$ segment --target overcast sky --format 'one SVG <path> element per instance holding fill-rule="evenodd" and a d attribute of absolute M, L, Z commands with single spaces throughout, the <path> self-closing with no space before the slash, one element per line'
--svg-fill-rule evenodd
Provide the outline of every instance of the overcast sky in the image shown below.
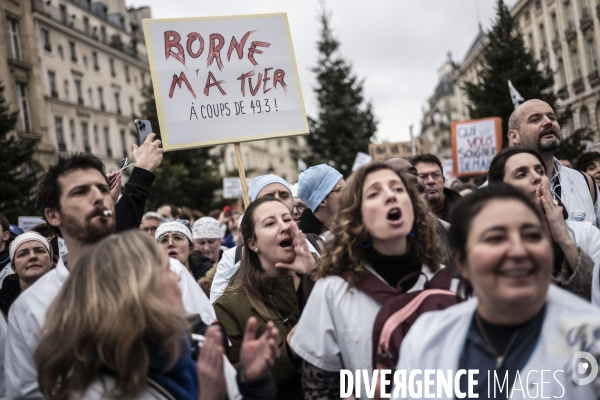
<path fill-rule="evenodd" d="M 447 58 L 447 53 L 451 52 L 453 60 L 460 63 L 477 35 L 478 27 L 478 14 L 484 29 L 489 30 L 495 15 L 496 0 L 326 0 L 325 6 L 331 13 L 331 24 L 334 35 L 341 43 L 340 49 L 342 56 L 353 64 L 354 73 L 364 81 L 365 98 L 373 102 L 375 113 L 379 121 L 376 141 L 403 141 L 409 138 L 409 125 L 413 124 L 415 133 L 419 132 L 423 105 L 432 94 L 438 80 L 437 70 Z M 125 0 L 129 6 L 151 5 L 153 18 L 165 18 L 230 15 L 286 12 L 288 16 L 307 114 L 314 117 L 317 113 L 317 105 L 313 89 L 316 79 L 310 69 L 316 64 L 318 55 L 315 42 L 319 39 L 320 25 L 317 18 L 320 7 L 319 0 L 230 0 L 208 1 L 174 0 Z M 511 7 L 517 0 L 504 0 Z"/>

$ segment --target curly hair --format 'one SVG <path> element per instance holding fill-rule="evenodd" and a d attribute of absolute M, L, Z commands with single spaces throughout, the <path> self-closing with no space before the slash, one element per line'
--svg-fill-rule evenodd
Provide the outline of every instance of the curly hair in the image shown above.
<path fill-rule="evenodd" d="M 600 153 L 596 151 L 591 151 L 589 152 L 585 152 L 579 155 L 575 161 L 574 168 L 582 172 L 586 172 L 588 167 L 593 164 L 594 161 L 600 159 Z"/>
<path fill-rule="evenodd" d="M 368 175 L 374 172 L 382 170 L 389 170 L 398 175 L 406 189 L 414 209 L 414 228 L 416 232 L 416 239 L 408 238 L 408 249 L 414 253 L 419 261 L 427 266 L 433 272 L 437 271 L 443 258 L 440 241 L 434 224 L 433 217 L 429 214 L 428 207 L 422 199 L 414 186 L 404 174 L 396 171 L 385 163 L 377 162 L 361 167 L 350 178 L 342 191 L 339 206 L 339 210 L 334 219 L 331 230 L 332 238 L 327 244 L 321 257 L 318 262 L 318 278 L 345 273 L 351 288 L 355 287 L 364 277 L 366 256 L 365 251 L 360 244 L 367 241 L 368 233 L 362 220 L 362 207 L 363 185 Z"/>

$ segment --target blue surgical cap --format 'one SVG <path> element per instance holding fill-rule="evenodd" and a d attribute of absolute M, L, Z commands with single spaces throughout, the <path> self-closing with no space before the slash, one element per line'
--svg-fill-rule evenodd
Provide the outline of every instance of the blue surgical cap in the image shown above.
<path fill-rule="evenodd" d="M 271 184 L 278 183 L 284 185 L 290 193 L 293 200 L 292 190 L 288 182 L 278 176 L 273 174 L 268 175 L 264 175 L 255 177 L 252 182 L 251 195 L 251 201 L 255 201 L 259 193 L 263 188 Z"/>
<path fill-rule="evenodd" d="M 326 164 L 321 164 L 309 168 L 300 174 L 298 182 L 297 197 L 304 201 L 310 209 L 314 212 L 322 201 L 325 199 L 343 177 L 341 173 Z"/>

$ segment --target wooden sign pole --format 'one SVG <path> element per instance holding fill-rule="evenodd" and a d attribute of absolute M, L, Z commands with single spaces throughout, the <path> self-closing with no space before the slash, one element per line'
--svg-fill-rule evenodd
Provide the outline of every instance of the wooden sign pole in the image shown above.
<path fill-rule="evenodd" d="M 247 185 L 243 161 L 242 156 L 240 143 L 234 143 L 236 155 L 238 170 L 240 178 L 241 186 L 243 195 L 244 205 L 246 209 L 249 205 L 250 201 Z"/>

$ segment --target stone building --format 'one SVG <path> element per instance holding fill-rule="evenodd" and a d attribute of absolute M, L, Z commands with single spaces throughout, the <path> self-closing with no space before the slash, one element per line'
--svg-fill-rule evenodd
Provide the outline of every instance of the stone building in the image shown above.
<path fill-rule="evenodd" d="M 430 143 L 430 152 L 441 158 L 448 159 L 452 157 L 450 135 L 450 122 L 457 120 L 457 96 L 454 84 L 451 79 L 453 72 L 459 67 L 452 61 L 450 53 L 448 58 L 438 70 L 438 83 L 433 95 L 429 98 L 423 108 L 423 117 L 421 124 L 420 140 Z"/>
<path fill-rule="evenodd" d="M 568 135 L 578 128 L 587 127 L 596 132 L 595 142 L 600 142 L 600 77 L 598 56 L 600 49 L 600 0 L 520 0 L 511 8 L 511 13 L 519 30 L 523 36 L 526 45 L 543 65 L 548 65 L 555 73 L 555 84 L 554 89 L 558 96 L 560 105 L 570 105 L 574 112 L 573 118 L 565 123 L 564 134 Z M 478 65 L 481 55 L 481 44 L 484 40 L 479 40 L 477 44 L 469 53 L 461 65 L 453 75 L 453 80 L 456 86 L 461 86 L 464 82 L 476 79 Z M 458 119 L 468 119 L 467 102 L 463 94 L 458 91 Z"/>
<path fill-rule="evenodd" d="M 141 23 L 142 18 L 151 18 L 150 8 L 126 8 L 124 0 L 5 0 L 0 8 L 5 15 L 2 21 L 6 26 L 1 35 L 7 34 L 7 40 L 0 39 L 0 54 L 8 54 L 0 62 L 8 64 L 9 68 L 0 68 L 0 79 L 7 87 L 6 96 L 13 106 L 19 105 L 21 120 L 17 130 L 18 134 L 34 135 L 41 139 L 36 158 L 44 166 L 55 161 L 57 155 L 78 152 L 90 152 L 101 158 L 108 170 L 118 169 L 121 159 L 130 156 L 135 137 L 129 133 L 134 129 L 133 120 L 139 113 L 139 105 L 144 100 L 139 92 L 144 84 L 150 83 L 150 74 Z"/>
<path fill-rule="evenodd" d="M 291 184 L 297 182 L 299 173 L 297 160 L 300 159 L 306 147 L 306 141 L 304 136 L 292 136 L 283 138 L 241 143 L 242 156 L 247 177 L 252 177 L 272 173 L 278 175 Z M 235 150 L 233 143 L 225 146 L 224 162 L 220 165 L 220 171 L 223 176 L 229 175 L 233 176 L 237 176 L 237 164 Z"/>

